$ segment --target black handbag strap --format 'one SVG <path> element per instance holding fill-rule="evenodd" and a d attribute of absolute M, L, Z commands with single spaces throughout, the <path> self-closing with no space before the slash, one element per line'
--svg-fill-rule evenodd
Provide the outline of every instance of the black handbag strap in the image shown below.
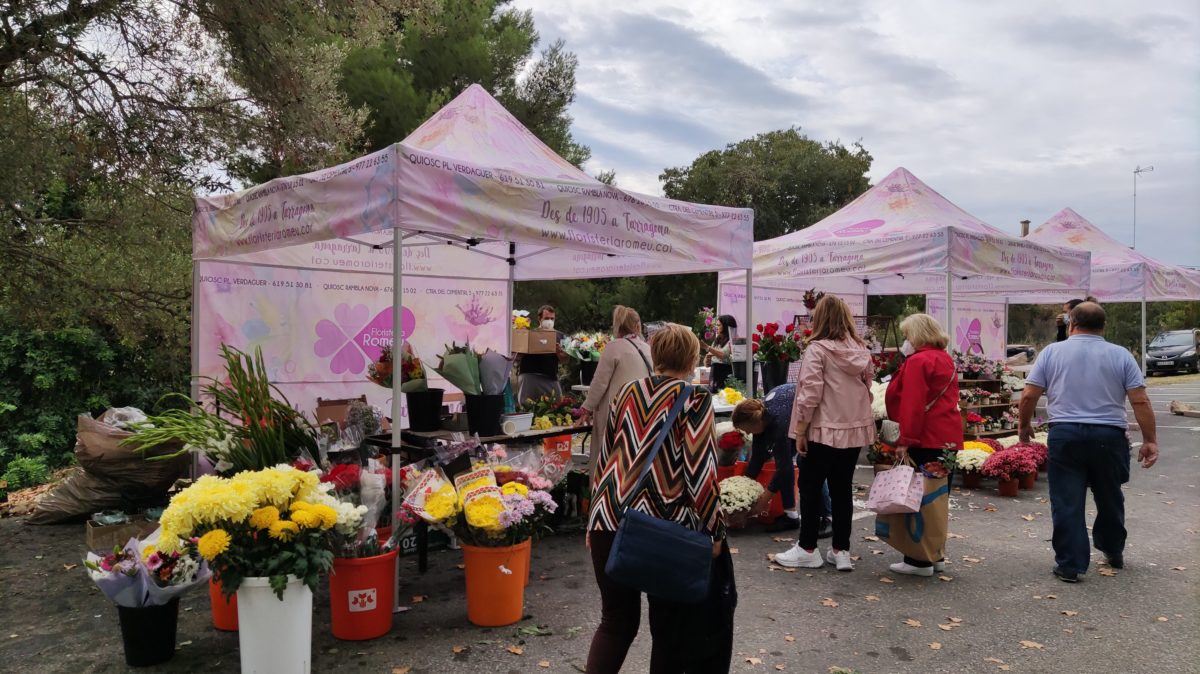
<path fill-rule="evenodd" d="M 668 414 L 661 430 L 646 458 L 646 462 L 641 471 L 638 482 L 635 487 L 633 494 L 640 492 L 645 485 L 645 481 L 650 473 L 654 461 L 662 446 L 672 430 L 675 421 L 691 395 L 694 387 L 690 384 L 685 384 Z"/>
<path fill-rule="evenodd" d="M 634 340 L 633 336 L 627 336 L 626 338 L 633 347 L 639 356 L 643 361 L 646 367 L 649 376 L 653 377 L 653 369 L 650 362 L 646 357 L 643 351 L 639 348 Z"/>

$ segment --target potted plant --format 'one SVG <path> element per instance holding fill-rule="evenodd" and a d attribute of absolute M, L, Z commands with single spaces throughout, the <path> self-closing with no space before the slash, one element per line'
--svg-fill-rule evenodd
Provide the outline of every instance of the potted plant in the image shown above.
<path fill-rule="evenodd" d="M 1038 442 L 1019 443 L 1011 447 L 1012 450 L 1021 452 L 1028 456 L 1034 464 L 1035 469 L 1027 474 L 1022 476 L 1022 488 L 1030 489 L 1036 481 L 1038 470 L 1042 469 L 1048 462 L 1048 448 L 1045 444 Z"/>
<path fill-rule="evenodd" d="M 412 471 L 409 478 L 414 481 L 404 501 L 405 508 L 429 522 L 452 530 L 460 542 L 464 553 L 468 620 L 476 625 L 490 627 L 513 624 L 522 619 L 524 591 L 528 576 L 531 539 L 546 529 L 547 520 L 557 507 L 548 491 L 533 488 L 531 479 L 497 479 L 498 474 L 492 466 L 485 465 L 456 476 L 452 483 L 439 468 Z"/>
<path fill-rule="evenodd" d="M 405 397 L 410 430 L 421 432 L 435 431 L 440 429 L 441 421 L 441 408 L 445 389 L 429 388 L 426 370 L 421 360 L 414 352 L 409 342 L 402 344 L 400 368 L 401 384 L 400 389 Z M 388 388 L 393 388 L 395 373 L 394 369 L 392 345 L 383 346 L 379 359 L 368 367 L 368 377 L 375 383 Z"/>
<path fill-rule="evenodd" d="M 726 421 L 716 425 L 715 430 L 717 437 L 717 455 L 718 479 L 722 480 L 735 474 L 736 463 L 744 457 L 747 452 L 749 440 L 746 434 L 732 426 L 731 422 Z"/>
<path fill-rule="evenodd" d="M 585 386 L 590 385 L 599 360 L 608 341 L 607 335 L 596 333 L 579 332 L 563 340 L 563 350 L 571 357 L 580 361 L 580 370 L 581 384 Z"/>
<path fill-rule="evenodd" d="M 800 359 L 804 348 L 803 340 L 812 334 L 810 330 L 798 331 L 790 324 L 782 328 L 779 323 L 757 324 L 755 333 L 751 337 L 752 342 L 751 346 L 755 359 L 761 363 L 764 394 L 777 386 L 786 383 L 789 364 Z"/>
<path fill-rule="evenodd" d="M 968 433 L 972 435 L 979 435 L 982 431 L 982 426 L 985 420 L 984 417 L 974 412 L 970 412 L 966 414 L 965 419 L 968 426 Z"/>
<path fill-rule="evenodd" d="M 198 555 L 193 543 L 169 553 L 158 551 L 154 544 L 158 537 L 153 535 L 145 541 L 130 539 L 124 547 L 117 547 L 107 554 L 88 553 L 84 563 L 89 575 L 106 597 L 117 606 L 126 662 L 131 667 L 153 666 L 170 660 L 175 653 L 179 600 L 182 594 L 207 582 L 210 574 Z"/>
<path fill-rule="evenodd" d="M 979 443 L 967 442 L 957 455 L 957 465 L 963 476 L 963 488 L 978 489 L 981 485 L 981 470 L 983 465 L 992 453 L 986 446 L 978 447 Z"/>
<path fill-rule="evenodd" d="M 238 594 L 240 663 L 243 671 L 308 671 L 311 663 L 312 596 L 321 575 L 332 567 L 331 530 L 339 526 L 346 532 L 356 529 L 364 512 L 331 496 L 328 484 L 321 484 L 317 474 L 287 466 L 239 473 L 230 478 L 204 476 L 173 497 L 161 519 L 160 552 L 175 553 L 194 539 L 197 552 L 208 562 L 226 594 Z"/>
<path fill-rule="evenodd" d="M 759 497 L 764 493 L 765 489 L 758 481 L 744 476 L 732 476 L 722 479 L 719 483 L 721 509 L 725 516 L 726 525 L 735 528 L 744 528 L 751 516 L 756 515 L 752 510 Z"/>
<path fill-rule="evenodd" d="M 1019 488 L 1018 479 L 1023 475 L 1032 471 L 1036 471 L 1036 464 L 1028 454 L 1010 448 L 992 453 L 990 457 L 985 461 L 980 471 L 983 475 L 997 479 L 999 483 L 999 492 L 1001 496 L 1016 497 Z"/>

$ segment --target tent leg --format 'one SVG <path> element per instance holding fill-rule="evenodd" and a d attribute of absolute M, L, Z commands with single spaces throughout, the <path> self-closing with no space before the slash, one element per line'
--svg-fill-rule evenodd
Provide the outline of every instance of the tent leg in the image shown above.
<path fill-rule="evenodd" d="M 191 329 L 190 356 L 191 362 L 190 393 L 192 400 L 199 401 L 200 397 L 199 362 L 199 345 L 198 338 L 200 333 L 198 321 L 199 283 L 200 275 L 197 266 L 197 262 L 193 260 L 192 277 Z M 199 476 L 199 454 L 194 452 L 191 455 L 191 479 L 196 480 Z"/>
<path fill-rule="evenodd" d="M 391 445 L 393 453 L 389 457 L 392 490 L 391 513 L 394 531 L 398 529 L 397 515 L 401 499 L 400 458 L 395 452 L 401 446 L 401 436 L 402 396 L 400 384 L 401 368 L 393 367 L 393 377 L 391 415 Z M 393 246 L 393 359 L 398 361 L 404 340 L 402 318 L 403 302 L 403 256 L 402 233 L 399 228 L 393 228 L 394 241 Z M 399 565 L 397 563 L 394 574 L 393 612 L 398 611 L 400 606 L 400 592 Z"/>
<path fill-rule="evenodd" d="M 1147 311 L 1145 294 L 1143 285 L 1143 296 L 1141 300 L 1141 370 L 1144 377 L 1147 371 L 1147 364 L 1146 360 L 1147 348 Z"/>
<path fill-rule="evenodd" d="M 509 265 L 507 295 L 507 307 L 508 311 L 505 319 L 509 321 L 511 326 L 512 317 L 512 313 L 514 309 L 514 290 L 516 255 L 516 244 L 509 242 Z M 506 355 L 512 357 L 512 330 L 510 329 L 505 331 L 506 337 Z"/>
<path fill-rule="evenodd" d="M 744 332 L 746 336 L 746 384 L 749 397 L 756 397 L 757 387 L 754 375 L 754 355 L 749 336 L 754 334 L 753 329 L 753 310 L 752 306 L 753 298 L 753 280 L 752 269 L 746 269 L 746 320 Z"/>
<path fill-rule="evenodd" d="M 946 322 L 945 327 L 947 334 L 951 337 L 950 350 L 954 350 L 953 312 L 952 299 L 953 301 L 952 282 L 953 277 L 951 273 L 947 270 L 946 279 L 945 301 L 946 303 Z"/>
<path fill-rule="evenodd" d="M 1009 338 L 1008 334 L 1009 318 L 1009 311 L 1010 303 L 1007 297 L 1005 300 L 1004 319 L 1004 324 L 1002 336 L 1002 352 L 1006 361 L 1008 357 L 1008 352 Z"/>

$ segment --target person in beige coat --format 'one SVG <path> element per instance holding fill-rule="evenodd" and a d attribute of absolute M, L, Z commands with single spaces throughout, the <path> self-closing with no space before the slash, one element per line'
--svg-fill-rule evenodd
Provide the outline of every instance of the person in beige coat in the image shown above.
<path fill-rule="evenodd" d="M 601 355 L 586 398 L 582 406 L 582 415 L 579 419 L 580 424 L 592 423 L 593 427 L 591 432 L 589 466 L 589 475 L 595 474 L 597 460 L 605 434 L 612 400 L 629 382 L 645 378 L 653 374 L 651 351 L 648 344 L 641 336 L 641 323 L 639 314 L 632 308 L 618 305 L 614 308 L 612 332 L 614 338 L 606 347 Z"/>

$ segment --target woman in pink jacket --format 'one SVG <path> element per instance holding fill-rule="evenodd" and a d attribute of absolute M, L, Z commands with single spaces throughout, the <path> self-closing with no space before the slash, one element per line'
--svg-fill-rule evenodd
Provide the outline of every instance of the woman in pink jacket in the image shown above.
<path fill-rule="evenodd" d="M 792 417 L 792 436 L 796 442 L 800 480 L 801 526 L 797 545 L 774 558 L 776 562 L 787 567 L 820 568 L 826 561 L 841 571 L 853 571 L 849 550 L 852 513 L 852 485 L 857 459 L 862 447 L 875 441 L 875 428 L 871 405 L 870 383 L 873 376 L 871 353 L 856 332 L 851 311 L 843 300 L 827 294 L 817 303 L 812 316 L 812 334 L 802 360 Z M 824 559 L 816 548 L 822 513 L 822 485 L 827 479 L 832 503 L 833 535 L 831 548 Z"/>

